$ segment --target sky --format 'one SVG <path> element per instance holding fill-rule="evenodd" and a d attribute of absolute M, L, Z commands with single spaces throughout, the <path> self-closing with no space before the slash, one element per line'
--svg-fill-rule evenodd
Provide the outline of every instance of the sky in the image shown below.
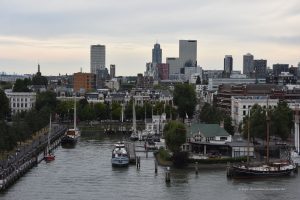
<path fill-rule="evenodd" d="M 144 72 L 146 63 L 151 61 L 153 44 L 160 43 L 163 53 L 163 63 L 166 57 L 178 57 L 179 39 L 190 39 L 197 40 L 198 44 L 197 56 L 198 64 L 205 69 L 223 69 L 223 60 L 225 55 L 233 55 L 233 70 L 242 70 L 242 56 L 249 52 L 254 55 L 254 59 L 267 59 L 269 67 L 276 63 L 285 63 L 296 66 L 300 61 L 300 0 L 175 0 L 20 0 L 0 0 L 0 72 L 24 74 L 37 72 L 37 63 L 40 63 L 42 73 L 46 75 L 71 74 L 79 71 L 90 72 L 90 44 L 101 44 L 106 46 L 106 66 L 116 64 L 116 75 L 133 75 Z"/>

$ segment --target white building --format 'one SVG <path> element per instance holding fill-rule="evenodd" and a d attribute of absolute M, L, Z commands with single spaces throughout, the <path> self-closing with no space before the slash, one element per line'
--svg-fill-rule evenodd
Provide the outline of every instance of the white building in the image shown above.
<path fill-rule="evenodd" d="M 180 71 L 183 65 L 182 64 L 181 60 L 179 58 L 171 57 L 167 57 L 166 59 L 166 63 L 169 64 L 169 79 L 172 80 L 174 79 L 172 78 L 177 76 L 180 75 Z M 175 79 L 177 78 L 173 78 Z"/>
<path fill-rule="evenodd" d="M 253 105 L 257 104 L 263 108 L 266 108 L 267 104 L 267 96 L 233 96 L 231 99 L 231 115 L 234 125 L 236 126 L 240 125 L 238 124 L 243 121 L 243 118 L 249 114 L 249 109 L 250 111 L 253 106 Z M 273 108 L 277 106 L 279 100 L 277 99 L 269 99 L 268 102 L 269 107 Z"/>
<path fill-rule="evenodd" d="M 32 92 L 12 92 L 12 90 L 5 90 L 5 93 L 7 97 L 9 100 L 10 107 L 12 114 L 13 115 L 19 112 L 26 111 L 28 111 L 34 107 L 36 100 L 36 93 Z"/>
<path fill-rule="evenodd" d="M 105 67 L 105 45 L 91 45 L 90 54 L 90 72 L 96 74 L 98 68 L 99 69 L 104 69 Z"/>
<path fill-rule="evenodd" d="M 120 85 L 118 80 L 115 78 L 114 78 L 110 80 L 106 80 L 105 82 L 105 86 L 111 90 L 116 90 L 117 92 L 120 88 Z"/>
<path fill-rule="evenodd" d="M 215 78 L 210 78 L 208 82 L 208 90 L 211 91 L 217 91 L 219 86 L 219 85 L 226 84 L 252 84 L 256 83 L 257 80 L 258 84 L 265 84 L 266 82 L 266 80 L 264 79 L 259 79 L 241 78 L 221 78 L 213 79 Z"/>

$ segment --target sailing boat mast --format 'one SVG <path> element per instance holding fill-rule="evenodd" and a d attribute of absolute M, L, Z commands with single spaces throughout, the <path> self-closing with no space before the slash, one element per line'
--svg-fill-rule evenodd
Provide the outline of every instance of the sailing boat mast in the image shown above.
<path fill-rule="evenodd" d="M 266 141 L 267 145 L 266 148 L 267 146 L 266 151 L 266 163 L 269 163 L 269 134 L 270 124 L 269 109 L 268 100 L 269 102 L 269 96 L 267 96 L 267 107 L 266 116 L 267 128 Z"/>
<path fill-rule="evenodd" d="M 50 120 L 49 127 L 48 140 L 48 145 L 47 149 L 48 147 L 47 151 L 51 150 L 50 149 L 50 140 L 51 128 L 52 124 L 51 123 L 51 119 L 52 117 L 50 112 Z"/>
<path fill-rule="evenodd" d="M 136 116 L 135 105 L 135 101 L 133 98 L 133 133 L 136 133 Z"/>
<path fill-rule="evenodd" d="M 76 130 L 76 95 L 74 95 L 74 130 Z"/>
<path fill-rule="evenodd" d="M 248 131 L 247 136 L 248 134 L 247 143 L 247 166 L 249 166 L 249 158 L 250 154 L 249 156 L 250 152 L 250 110 L 249 108 L 248 115 L 249 115 L 248 118 L 247 133 Z"/>

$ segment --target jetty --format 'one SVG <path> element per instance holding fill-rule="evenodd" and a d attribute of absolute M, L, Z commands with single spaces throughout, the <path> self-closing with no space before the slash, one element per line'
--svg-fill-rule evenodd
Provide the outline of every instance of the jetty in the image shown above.
<path fill-rule="evenodd" d="M 45 153 L 48 141 L 48 129 L 45 128 L 40 131 L 39 137 L 38 137 L 31 141 L 32 142 L 21 147 L 14 153 L 8 156 L 9 157 L 5 160 L 0 161 L 0 192 L 6 189 L 18 180 L 19 178 L 33 167 L 39 165 L 37 164 L 43 160 L 43 156 L 38 156 Z M 66 130 L 66 126 L 57 124 L 53 126 L 53 131 L 51 135 L 50 142 L 51 143 L 50 150 L 52 150 L 59 145 L 60 139 Z"/>

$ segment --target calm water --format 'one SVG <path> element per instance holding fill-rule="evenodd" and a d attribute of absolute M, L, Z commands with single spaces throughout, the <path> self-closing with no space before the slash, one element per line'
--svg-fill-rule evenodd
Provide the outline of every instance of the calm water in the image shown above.
<path fill-rule="evenodd" d="M 112 199 L 186 199 L 209 199 L 213 200 L 224 199 L 264 199 L 268 200 L 285 199 L 299 199 L 300 195 L 300 176 L 262 180 L 245 180 L 235 181 L 227 179 L 225 169 L 201 170 L 197 176 L 193 171 L 185 170 L 171 170 L 171 184 L 166 184 L 164 180 L 164 168 L 159 166 L 157 176 L 154 172 L 154 161 L 151 153 L 147 159 L 145 154 L 141 153 L 141 169 L 138 171 L 134 165 L 121 169 L 111 167 L 110 161 L 112 146 L 116 139 L 106 138 L 91 139 L 85 138 L 81 138 L 75 149 L 68 149 L 58 148 L 55 153 L 57 159 L 50 163 L 43 162 L 31 170 L 14 185 L 4 193 L 0 194 L 0 199 L 11 200 L 41 200 L 45 199 L 62 200 L 68 200 L 83 199 L 87 200 Z"/>

